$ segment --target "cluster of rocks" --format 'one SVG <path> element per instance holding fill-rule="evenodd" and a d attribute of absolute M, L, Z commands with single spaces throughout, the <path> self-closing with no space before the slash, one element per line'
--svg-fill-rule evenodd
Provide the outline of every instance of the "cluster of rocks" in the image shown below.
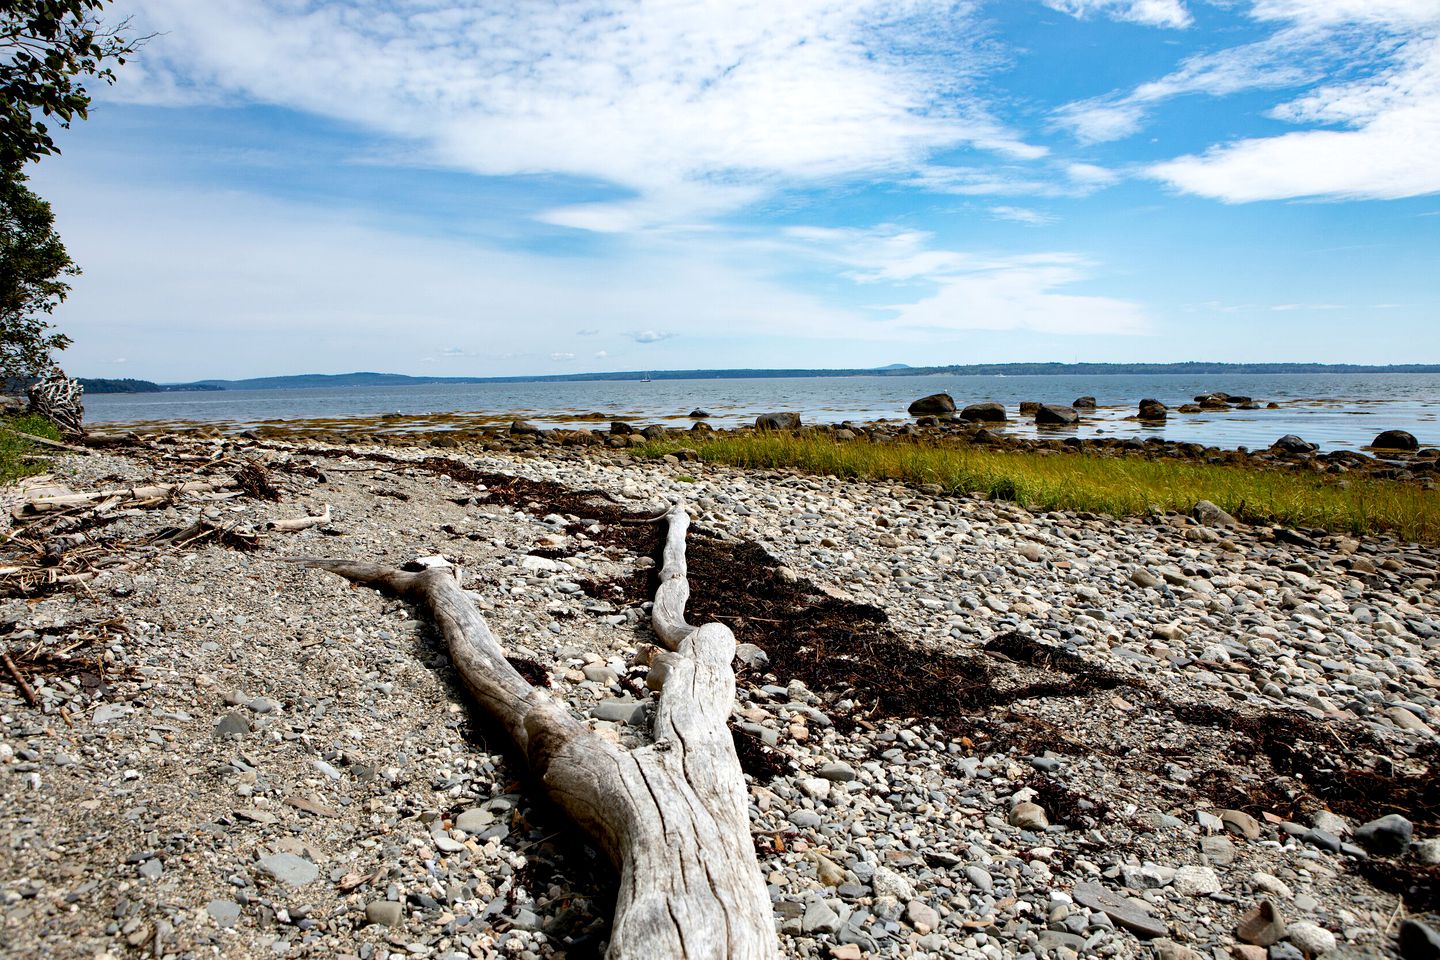
<path fill-rule="evenodd" d="M 1239 750 L 1232 731 L 1193 725 L 1179 706 L 1272 711 L 1316 724 L 1317 766 L 1355 762 L 1360 732 L 1386 745 L 1390 768 L 1422 772 L 1440 719 L 1440 555 L 1428 546 L 1246 528 L 1217 510 L 1121 521 L 835 479 L 746 473 L 694 463 L 637 463 L 617 449 L 545 447 L 466 458 L 474 467 L 603 493 L 642 512 L 683 493 L 701 526 L 732 545 L 753 540 L 774 556 L 772 574 L 831 600 L 879 607 L 901 640 L 934 657 L 970 656 L 1011 699 L 941 717 L 888 716 L 862 687 L 834 690 L 757 666 L 742 675 L 733 723 L 774 752 L 780 773 L 749 779 L 752 822 L 786 957 L 1202 957 L 1433 956 L 1434 929 L 1422 915 L 1396 927 L 1397 897 L 1361 876 L 1366 863 L 1425 866 L 1440 858 L 1440 841 L 1401 817 L 1341 817 L 1314 800 L 1274 807 L 1267 783 L 1305 794 L 1308 785 Z M 197 463 L 266 457 L 288 502 L 181 503 L 119 519 L 108 532 L 123 540 L 204 509 L 257 527 L 304 504 L 330 503 L 334 521 L 247 553 L 200 546 L 96 579 L 87 590 L 0 606 L 9 649 L 89 650 L 108 666 L 104 680 L 38 675 L 39 711 L 0 684 L 0 907 L 8 950 L 18 956 L 99 954 L 400 957 L 577 956 L 604 943 L 607 868 L 547 812 L 471 715 L 434 633 L 405 605 L 286 561 L 317 553 L 402 563 L 421 553 L 452 560 L 511 654 L 547 666 L 552 693 L 617 741 L 643 743 L 652 700 L 634 663 L 648 638 L 646 602 L 617 586 L 654 562 L 617 546 L 599 523 L 539 505 L 525 509 L 417 467 L 231 440 L 164 448 Z M 992 640 L 1018 634 L 1124 681 L 1065 693 L 1063 670 L 986 652 Z M 64 461 L 74 487 L 152 477 L 165 465 L 141 453 Z"/>

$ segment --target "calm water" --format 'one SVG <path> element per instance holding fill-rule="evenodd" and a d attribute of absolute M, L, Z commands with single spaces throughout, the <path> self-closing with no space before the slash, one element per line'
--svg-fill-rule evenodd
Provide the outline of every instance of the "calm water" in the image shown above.
<path fill-rule="evenodd" d="M 712 426 L 751 424 L 758 413 L 776 411 L 798 411 L 807 424 L 906 418 L 906 406 L 919 396 L 948 391 L 959 406 L 988 399 L 1005 403 L 1013 416 L 1023 400 L 1068 404 L 1081 395 L 1094 395 L 1101 407 L 1077 428 L 1057 434 L 1151 436 L 1229 447 L 1265 447 L 1284 434 L 1295 433 L 1325 449 L 1357 449 L 1386 429 L 1408 429 L 1425 445 L 1440 445 L 1440 374 L 1300 374 L 1217 376 L 968 376 L 880 377 L 479 384 L 115 395 L 87 396 L 87 419 L 93 423 L 203 421 L 243 427 L 263 422 L 318 418 L 335 419 L 393 413 L 419 416 L 463 412 L 471 423 L 525 418 L 546 425 L 574 424 L 574 414 L 593 412 L 644 423 L 689 424 L 688 413 L 697 407 L 712 413 Z M 1249 396 L 1261 403 L 1278 402 L 1281 409 L 1176 414 L 1173 407 L 1211 390 Z M 1171 419 L 1163 426 L 1143 426 L 1127 419 L 1144 397 L 1154 397 L 1172 406 Z M 1013 420 L 1007 431 L 1019 436 L 1036 436 L 1034 425 Z"/>

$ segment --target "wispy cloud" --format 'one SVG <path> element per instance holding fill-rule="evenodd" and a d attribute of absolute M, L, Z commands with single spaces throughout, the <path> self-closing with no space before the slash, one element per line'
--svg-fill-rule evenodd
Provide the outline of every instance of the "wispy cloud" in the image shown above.
<path fill-rule="evenodd" d="M 938 248 L 927 232 L 883 226 L 870 229 L 792 228 L 786 234 L 815 257 L 837 263 L 853 281 L 865 283 L 926 283 L 933 292 L 887 306 L 884 328 L 897 335 L 975 330 L 1024 330 L 1075 335 L 1148 333 L 1152 325 L 1141 304 L 1116 298 L 1072 293 L 1065 288 L 1094 278 L 1095 265 L 1082 255 L 1061 251 L 998 255 Z"/>
<path fill-rule="evenodd" d="M 1193 18 L 1180 0 L 1043 0 L 1046 6 L 1076 17 L 1100 15 L 1114 19 L 1158 27 L 1180 28 L 1187 27 L 1193 22 Z"/>
<path fill-rule="evenodd" d="M 975 0 L 925 6 L 905 0 L 747 0 L 721 5 L 702 0 L 649 4 L 594 0 L 508 6 L 411 4 L 404 10 L 385 0 L 297 6 L 292 0 L 132 0 L 139 28 L 165 31 L 146 48 L 145 69 L 125 72 L 113 95 L 151 101 L 177 95 L 231 97 L 294 108 L 356 124 L 421 145 L 434 161 L 486 175 L 550 173 L 597 179 L 633 190 L 635 199 L 560 208 L 544 214 L 546 221 L 587 230 L 619 231 L 732 209 L 782 184 L 905 171 L 936 150 L 966 145 L 1020 159 L 1044 154 L 994 118 L 978 91 L 985 70 L 995 62 Z"/>
<path fill-rule="evenodd" d="M 1394 199 L 1440 192 L 1440 36 L 1429 34 L 1404 41 L 1388 66 L 1359 80 L 1325 85 L 1276 108 L 1275 116 L 1295 123 L 1322 126 L 1271 137 L 1240 140 L 1149 167 L 1149 174 L 1187 192 L 1234 202 L 1312 197 L 1336 199 Z"/>
<path fill-rule="evenodd" d="M 1260 0 L 1250 9 L 1253 19 L 1276 25 L 1275 32 L 1259 41 L 1190 56 L 1172 73 L 1131 90 L 1062 105 L 1052 119 L 1085 144 L 1122 139 L 1142 131 L 1157 105 L 1184 95 L 1222 97 L 1245 91 L 1310 88 L 1299 96 L 1275 105 L 1270 116 L 1303 128 L 1278 135 L 1237 140 L 1146 167 L 1146 173 L 1183 191 L 1232 202 L 1311 197 L 1335 199 L 1391 199 L 1440 192 L 1440 4 L 1427 0 Z"/>
<path fill-rule="evenodd" d="M 1031 225 L 1042 225 L 1055 222 L 1056 217 L 1050 214 L 1023 207 L 1001 205 L 989 207 L 989 212 L 994 219 L 1010 221 Z"/>
<path fill-rule="evenodd" d="M 631 332 L 629 335 L 634 342 L 641 344 L 646 344 L 655 343 L 672 338 L 677 335 L 669 332 L 659 332 L 647 329 L 647 330 Z"/>

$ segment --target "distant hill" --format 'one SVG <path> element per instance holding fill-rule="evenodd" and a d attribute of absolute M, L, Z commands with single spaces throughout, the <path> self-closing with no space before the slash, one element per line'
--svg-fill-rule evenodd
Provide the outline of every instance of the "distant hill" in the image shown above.
<path fill-rule="evenodd" d="M 179 388 L 169 385 L 162 385 L 149 381 L 130 378 L 113 379 L 97 378 L 78 378 L 86 394 L 138 393 L 169 392 Z M 217 390 L 222 388 L 196 385 L 187 385 L 183 389 L 212 389 Z"/>
<path fill-rule="evenodd" d="M 805 368 L 767 369 L 702 369 L 492 377 L 421 377 L 389 373 L 306 374 L 233 380 L 211 379 L 179 383 L 158 383 L 134 379 L 80 379 L 88 394 L 115 393 L 409 386 L 451 383 L 493 383 L 674 380 L 812 378 L 867 376 L 919 377 L 924 376 L 1182 375 L 1200 376 L 1337 373 L 1440 373 L 1440 364 L 1371 365 L 1303 363 L 1231 363 L 1193 362 L 1158 364 L 1084 363 L 1037 362 L 913 367 L 898 363 L 876 368 L 809 369 Z"/>

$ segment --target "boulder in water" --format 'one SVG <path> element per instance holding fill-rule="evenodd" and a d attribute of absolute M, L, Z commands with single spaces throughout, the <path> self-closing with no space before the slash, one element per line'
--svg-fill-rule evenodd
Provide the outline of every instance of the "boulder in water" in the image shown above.
<path fill-rule="evenodd" d="M 514 435 L 539 435 L 544 431 L 540 427 L 530 421 L 522 420 L 512 421 L 508 431 Z"/>
<path fill-rule="evenodd" d="M 1019 405 L 1019 414 L 1023 417 L 1034 416 L 1041 406 L 1040 402 L 1036 401 L 1022 401 Z"/>
<path fill-rule="evenodd" d="M 960 417 L 967 421 L 996 422 L 1003 422 L 1007 420 L 1007 416 L 1004 406 L 997 402 L 989 401 L 969 405 L 961 411 Z"/>
<path fill-rule="evenodd" d="M 778 412 L 763 414 L 757 417 L 755 425 L 758 430 L 780 430 L 795 429 L 801 427 L 801 420 L 800 415 L 792 412 Z"/>
<path fill-rule="evenodd" d="M 1281 437 L 1271 446 L 1271 450 L 1284 453 L 1301 454 L 1313 453 L 1318 449 L 1317 445 L 1304 440 L 1296 435 L 1290 434 Z"/>
<path fill-rule="evenodd" d="M 1372 448 L 1379 449 L 1407 451 L 1416 451 L 1419 445 L 1416 437 L 1407 431 L 1399 430 L 1388 430 L 1379 434 L 1371 444 Z"/>
<path fill-rule="evenodd" d="M 689 415 L 689 419 L 703 419 L 708 418 L 712 415 L 704 409 L 696 409 L 691 411 Z"/>
<path fill-rule="evenodd" d="M 1035 415 L 1035 424 L 1045 426 L 1063 426 L 1072 425 L 1078 422 L 1080 418 L 1078 413 L 1072 407 L 1066 406 L 1044 404 L 1040 406 Z"/>
<path fill-rule="evenodd" d="M 1076 409 L 1085 409 L 1092 410 L 1097 407 L 1096 397 L 1087 395 L 1076 398 L 1073 402 L 1071 406 Z"/>
<path fill-rule="evenodd" d="M 1138 418 L 1143 421 L 1159 421 L 1167 419 L 1168 407 L 1157 399 L 1148 398 L 1140 401 L 1138 408 Z"/>
<path fill-rule="evenodd" d="M 930 415 L 949 415 L 954 413 L 956 409 L 953 399 L 949 394 L 941 392 L 918 399 L 910 404 L 908 408 L 909 414 L 913 416 Z"/>

